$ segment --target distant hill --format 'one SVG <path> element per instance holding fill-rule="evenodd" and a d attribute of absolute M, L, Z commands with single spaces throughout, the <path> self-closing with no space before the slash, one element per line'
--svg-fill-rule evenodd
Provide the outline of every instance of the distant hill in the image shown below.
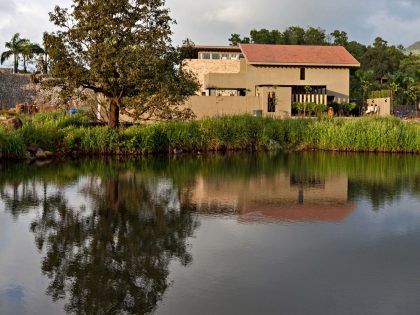
<path fill-rule="evenodd" d="M 408 47 L 406 50 L 407 53 L 411 53 L 415 54 L 420 55 L 420 41 L 417 42 Z"/>

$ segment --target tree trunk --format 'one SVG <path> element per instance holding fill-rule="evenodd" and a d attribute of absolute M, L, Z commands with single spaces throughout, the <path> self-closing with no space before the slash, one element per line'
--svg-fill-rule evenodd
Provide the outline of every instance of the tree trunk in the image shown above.
<path fill-rule="evenodd" d="M 24 55 L 23 57 L 23 61 L 24 73 L 27 73 L 26 61 L 26 57 Z"/>
<path fill-rule="evenodd" d="M 18 72 L 18 59 L 16 53 L 14 56 L 14 73 L 17 74 Z"/>
<path fill-rule="evenodd" d="M 119 112 L 120 108 L 119 103 L 119 98 L 115 97 L 111 98 L 110 106 L 109 123 L 109 127 L 115 129 L 119 127 Z"/>

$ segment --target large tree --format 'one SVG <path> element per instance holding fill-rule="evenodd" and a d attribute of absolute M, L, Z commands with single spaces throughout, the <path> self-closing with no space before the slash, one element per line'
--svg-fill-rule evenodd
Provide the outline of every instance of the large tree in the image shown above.
<path fill-rule="evenodd" d="M 50 20 L 61 30 L 45 36 L 45 44 L 50 57 L 50 69 L 52 77 L 58 79 L 64 91 L 71 91 L 81 86 L 92 90 L 103 95 L 109 103 L 109 125 L 114 128 L 119 126 L 119 113 L 123 109 L 135 119 L 148 119 L 165 120 L 190 118 L 194 115 L 190 110 L 181 106 L 189 96 L 194 95 L 199 85 L 193 75 L 185 71 L 181 66 L 183 56 L 181 48 L 173 46 L 171 42 L 171 26 L 174 22 L 169 15 L 168 9 L 164 7 L 165 0 L 112 0 L 108 1 L 96 0 L 87 1 L 74 0 L 71 9 L 56 7 L 50 15 Z"/>

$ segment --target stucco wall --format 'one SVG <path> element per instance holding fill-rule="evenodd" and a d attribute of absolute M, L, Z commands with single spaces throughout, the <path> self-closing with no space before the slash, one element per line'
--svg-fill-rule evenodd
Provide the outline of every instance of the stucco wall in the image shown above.
<path fill-rule="evenodd" d="M 208 117 L 212 117 L 224 115 L 253 114 L 253 110 L 262 110 L 263 116 L 269 116 L 279 118 L 291 117 L 291 88 L 283 87 L 278 87 L 276 88 L 264 88 L 260 90 L 259 96 L 194 96 L 189 99 L 186 105 L 191 108 L 197 117 L 197 119 Z M 267 101 L 269 92 L 276 92 L 276 101 L 275 112 L 271 113 L 268 112 L 268 105 Z"/>
<path fill-rule="evenodd" d="M 335 97 L 335 101 L 340 102 L 348 102 L 349 98 L 349 83 L 350 73 L 348 68 L 305 68 L 306 76 L 305 80 L 300 80 L 300 67 L 270 67 L 247 65 L 242 65 L 241 73 L 237 74 L 207 73 L 204 77 L 204 86 L 214 88 L 214 87 L 223 88 L 245 88 L 250 91 L 250 94 L 255 95 L 257 86 L 305 86 L 309 85 L 316 86 L 326 86 L 328 95 Z"/>
<path fill-rule="evenodd" d="M 196 75 L 198 80 L 201 85 L 198 95 L 200 95 L 204 92 L 207 90 L 204 87 L 204 78 L 205 74 L 210 73 L 238 73 L 240 70 L 240 60 L 218 60 L 196 59 L 189 59 L 184 61 L 183 65 L 184 69 L 188 70 L 192 72 Z"/>
<path fill-rule="evenodd" d="M 190 107 L 193 111 L 197 117 L 197 119 L 226 115 L 248 114 L 252 114 L 253 110 L 260 109 L 260 102 L 258 97 L 254 96 L 244 96 L 240 97 L 232 96 L 193 96 L 187 101 L 186 106 Z"/>
<path fill-rule="evenodd" d="M 391 115 L 392 111 L 392 109 L 391 98 L 376 98 L 374 99 L 368 99 L 367 101 L 367 105 L 370 106 L 377 104 L 379 108 L 378 111 L 378 115 L 381 116 L 386 116 Z"/>

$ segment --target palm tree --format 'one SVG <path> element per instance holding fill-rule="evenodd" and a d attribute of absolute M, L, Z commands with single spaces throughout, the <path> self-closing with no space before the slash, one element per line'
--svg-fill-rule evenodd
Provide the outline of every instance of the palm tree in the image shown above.
<path fill-rule="evenodd" d="M 2 64 L 8 59 L 12 56 L 14 57 L 14 73 L 18 73 L 18 68 L 19 54 L 21 53 L 22 45 L 28 40 L 24 39 L 21 39 L 19 33 L 15 33 L 10 42 L 6 42 L 5 46 L 8 50 L 3 52 L 1 55 L 0 62 Z"/>
<path fill-rule="evenodd" d="M 44 49 L 39 45 L 35 43 L 33 43 L 28 40 L 24 40 L 24 41 L 21 46 L 21 54 L 23 58 L 23 64 L 24 72 L 27 72 L 27 62 L 32 59 L 33 59 L 34 55 L 44 54 Z"/>

